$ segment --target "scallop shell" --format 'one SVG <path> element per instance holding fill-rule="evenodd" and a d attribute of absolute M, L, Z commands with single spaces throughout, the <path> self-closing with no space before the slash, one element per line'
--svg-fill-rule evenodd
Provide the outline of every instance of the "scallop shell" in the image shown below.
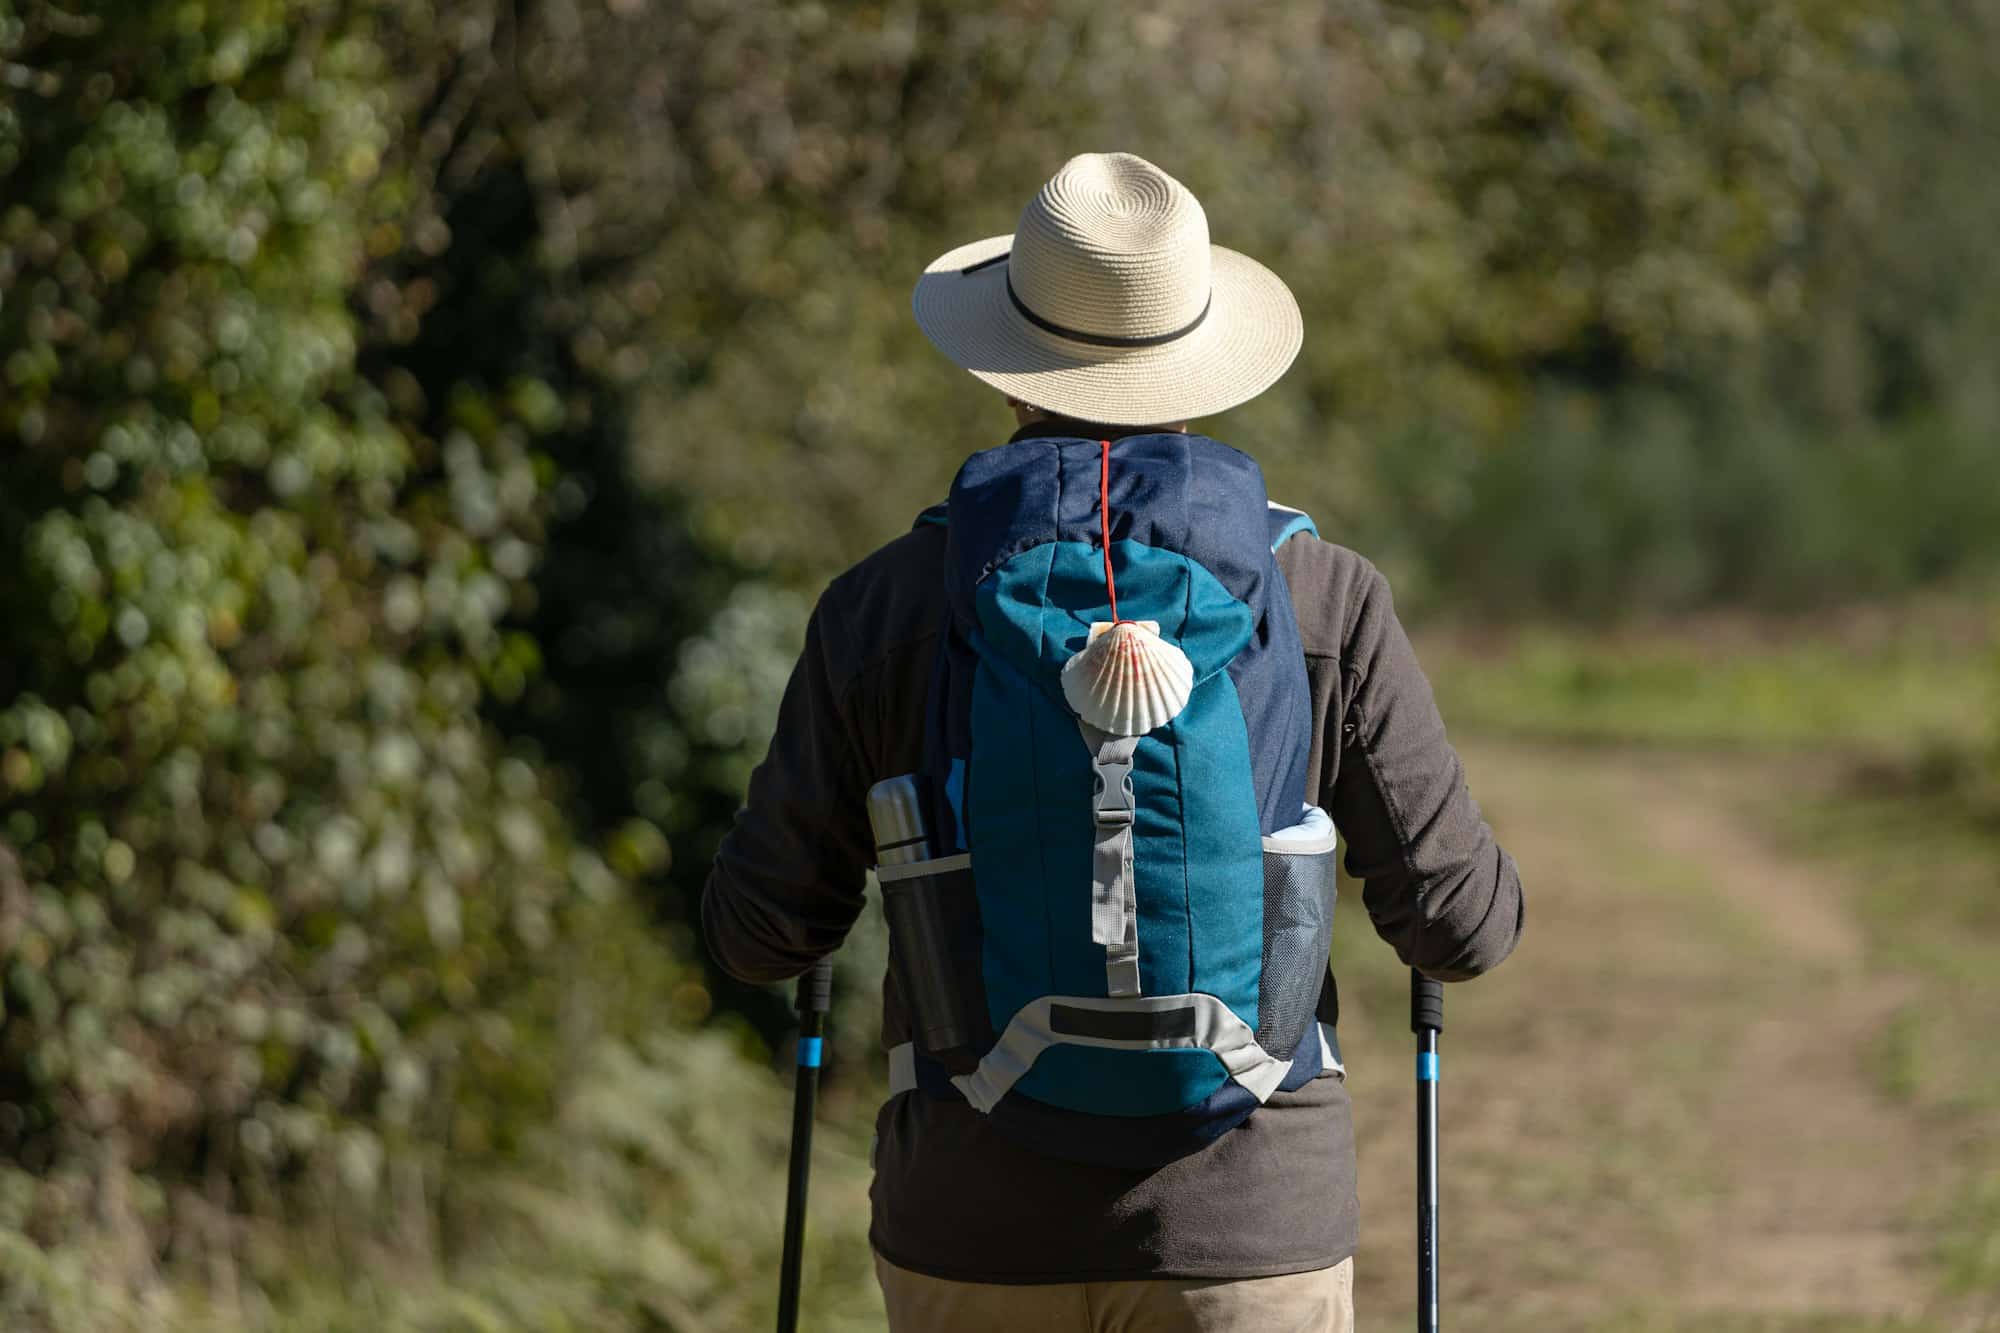
<path fill-rule="evenodd" d="M 1191 694 L 1194 673 L 1190 661 L 1179 647 L 1161 638 L 1157 621 L 1093 622 L 1088 644 L 1065 664 L 1060 675 L 1065 700 L 1083 721 L 1111 735 L 1141 735 L 1171 720 L 1183 710 Z"/>

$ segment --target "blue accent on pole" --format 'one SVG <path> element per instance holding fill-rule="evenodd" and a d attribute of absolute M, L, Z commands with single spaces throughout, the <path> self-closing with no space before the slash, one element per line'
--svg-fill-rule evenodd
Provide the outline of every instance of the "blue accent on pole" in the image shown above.
<path fill-rule="evenodd" d="M 797 1044 L 797 1064 L 801 1067 L 811 1067 L 816 1068 L 821 1065 L 822 1049 L 822 1037 L 801 1037 Z"/>
<path fill-rule="evenodd" d="M 1438 1059 L 1436 1054 L 1431 1052 L 1419 1052 L 1417 1058 L 1417 1080 L 1425 1082 L 1434 1082 L 1438 1080 Z"/>

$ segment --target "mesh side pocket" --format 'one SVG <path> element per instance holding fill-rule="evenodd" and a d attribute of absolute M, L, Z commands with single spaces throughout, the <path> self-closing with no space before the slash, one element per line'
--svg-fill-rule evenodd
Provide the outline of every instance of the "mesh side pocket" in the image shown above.
<path fill-rule="evenodd" d="M 1290 1058 L 1313 1026 L 1314 1012 L 1328 964 L 1337 884 L 1337 840 L 1331 820 L 1319 809 L 1310 807 L 1302 823 L 1263 840 L 1264 898 L 1263 967 L 1260 981 L 1257 1038 L 1260 1046 L 1280 1058 Z"/>

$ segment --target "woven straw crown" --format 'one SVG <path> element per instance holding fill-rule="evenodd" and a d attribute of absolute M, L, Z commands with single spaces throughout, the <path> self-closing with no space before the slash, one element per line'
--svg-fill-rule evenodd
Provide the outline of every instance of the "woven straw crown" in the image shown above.
<path fill-rule="evenodd" d="M 1129 155 L 1077 157 L 1042 188 L 1021 214 L 1007 267 L 1015 295 L 1036 317 L 1065 328 L 1107 337 L 1148 338 L 1169 334 L 1192 323 L 1209 306 L 1211 279 L 1208 225 L 1200 204 L 1179 182 Z"/>
<path fill-rule="evenodd" d="M 918 284 L 912 303 L 919 324 L 941 350 L 980 379 L 1037 406 L 1086 421 L 1126 425 L 1165 424 L 1219 411 L 1256 395 L 1282 374 L 1299 349 L 1301 324 L 1296 304 L 1282 282 L 1255 261 L 1210 243 L 1205 210 L 1185 186 L 1154 165 L 1130 154 L 1087 154 L 1072 159 L 1027 204 L 1014 235 L 987 238 L 956 249 L 934 261 Z"/>

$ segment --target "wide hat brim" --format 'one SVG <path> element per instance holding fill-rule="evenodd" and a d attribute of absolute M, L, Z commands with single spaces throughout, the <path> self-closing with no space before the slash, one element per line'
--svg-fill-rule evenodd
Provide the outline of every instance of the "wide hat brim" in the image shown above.
<path fill-rule="evenodd" d="M 949 358 L 982 381 L 1036 407 L 1081 421 L 1120 425 L 1165 425 L 1211 416 L 1255 397 L 1282 376 L 1300 350 L 1303 325 L 1297 302 L 1281 279 L 1253 259 L 1224 247 L 1211 246 L 1211 296 L 1208 311 L 1196 327 L 1172 341 L 1146 347 L 1108 347 L 1060 336 L 1033 324 L 1009 298 L 1006 262 L 988 263 L 1013 249 L 1011 233 L 961 245 L 930 263 L 912 295 L 915 318 L 926 335 Z"/>

